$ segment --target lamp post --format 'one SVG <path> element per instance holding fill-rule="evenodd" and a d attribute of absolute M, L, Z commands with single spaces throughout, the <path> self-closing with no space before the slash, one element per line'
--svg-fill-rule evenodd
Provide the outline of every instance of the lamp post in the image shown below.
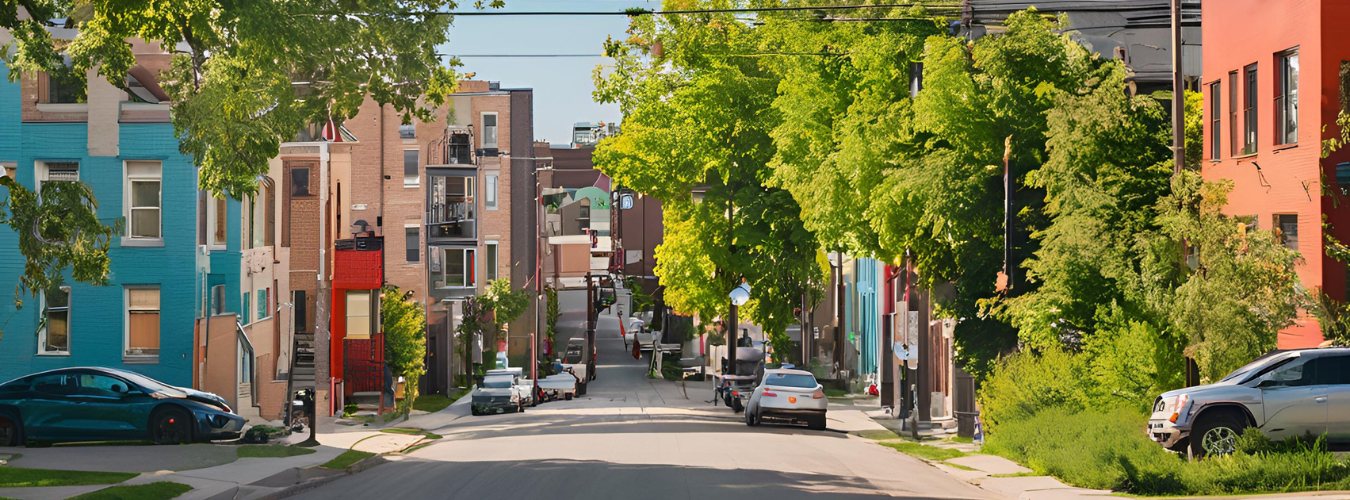
<path fill-rule="evenodd" d="M 730 305 L 727 324 L 728 326 L 728 334 L 726 342 L 727 348 L 728 369 L 734 374 L 736 374 L 736 355 L 737 341 L 739 337 L 738 307 L 748 302 L 749 298 L 750 286 L 744 282 L 729 292 Z"/>

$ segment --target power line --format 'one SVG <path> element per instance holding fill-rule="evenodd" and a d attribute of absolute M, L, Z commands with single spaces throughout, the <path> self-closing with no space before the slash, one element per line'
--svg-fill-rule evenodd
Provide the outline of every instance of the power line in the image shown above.
<path fill-rule="evenodd" d="M 822 11 L 923 7 L 931 9 L 959 11 L 962 7 L 956 3 L 905 3 L 900 4 L 848 5 L 831 5 L 813 6 L 707 9 L 677 10 L 653 10 L 636 8 L 619 11 L 492 11 L 488 10 L 478 11 L 408 11 L 379 13 L 383 15 L 432 17 L 443 16 L 465 17 L 485 16 L 624 16 L 633 17 L 647 15 L 689 15 L 693 14 L 744 13 Z M 373 13 L 324 11 L 313 15 L 371 15 Z"/>

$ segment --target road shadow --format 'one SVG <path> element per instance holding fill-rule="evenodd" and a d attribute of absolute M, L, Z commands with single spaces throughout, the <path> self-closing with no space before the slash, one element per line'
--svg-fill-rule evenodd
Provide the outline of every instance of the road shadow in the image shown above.
<path fill-rule="evenodd" d="M 449 440 L 468 440 L 515 436 L 547 436 L 585 434 L 613 434 L 646 433 L 678 434 L 683 433 L 762 433 L 767 434 L 820 436 L 847 440 L 846 434 L 841 432 L 813 431 L 803 427 L 784 425 L 770 425 L 751 428 L 741 422 L 723 417 L 697 414 L 580 414 L 576 415 L 558 414 L 544 416 L 528 413 L 475 417 L 457 420 L 453 428 L 443 429 Z"/>
<path fill-rule="evenodd" d="M 546 460 L 478 462 L 447 462 L 407 459 L 382 465 L 366 474 L 350 476 L 295 497 L 302 500 L 329 500 L 381 498 L 393 493 L 401 500 L 423 500 L 455 498 L 478 499 L 528 499 L 532 498 L 593 500 L 640 498 L 644 500 L 732 498 L 738 500 L 833 499 L 848 500 L 886 498 L 903 498 L 917 500 L 934 497 L 883 492 L 862 479 L 822 474 L 809 474 L 750 469 L 719 469 L 686 466 L 617 464 L 599 461 Z"/>

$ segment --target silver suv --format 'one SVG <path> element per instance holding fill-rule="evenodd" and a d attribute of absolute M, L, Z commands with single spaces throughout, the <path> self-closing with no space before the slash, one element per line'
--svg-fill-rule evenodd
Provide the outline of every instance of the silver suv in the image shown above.
<path fill-rule="evenodd" d="M 1234 450 L 1236 439 L 1247 427 L 1258 429 L 1272 439 L 1279 440 L 1289 437 L 1326 435 L 1330 443 L 1350 443 L 1350 348 L 1323 348 L 1272 352 L 1238 369 L 1218 382 L 1164 393 L 1155 402 L 1146 432 L 1153 440 L 1174 451 L 1185 451 L 1188 446 L 1193 457 L 1229 453 Z"/>

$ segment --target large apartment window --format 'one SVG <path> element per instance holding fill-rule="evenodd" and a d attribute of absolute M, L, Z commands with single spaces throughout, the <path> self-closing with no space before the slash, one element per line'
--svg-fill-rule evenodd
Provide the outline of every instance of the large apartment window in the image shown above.
<path fill-rule="evenodd" d="M 498 174 L 489 174 L 484 176 L 485 184 L 484 192 L 485 210 L 498 210 Z"/>
<path fill-rule="evenodd" d="M 162 224 L 162 166 L 160 162 L 144 161 L 129 161 L 125 163 L 126 177 L 124 188 L 127 210 L 126 215 L 128 223 L 128 236 L 133 239 L 160 239 Z"/>
<path fill-rule="evenodd" d="M 47 74 L 47 86 L 46 103 L 57 104 L 71 104 L 84 102 L 86 98 L 86 88 L 75 75 L 72 66 L 72 62 L 70 56 L 63 56 L 64 64 Z"/>
<path fill-rule="evenodd" d="M 498 125 L 497 121 L 498 117 L 497 113 L 483 113 L 481 118 L 483 126 L 482 143 L 482 148 L 498 148 Z"/>
<path fill-rule="evenodd" d="M 310 176 L 309 168 L 305 167 L 292 168 L 290 177 L 291 187 L 290 192 L 291 196 L 310 196 L 309 186 Z"/>
<path fill-rule="evenodd" d="M 432 191 L 431 224 L 456 222 L 475 219 L 476 204 L 474 196 L 474 178 L 470 177 L 450 176 L 452 177 L 436 177 Z"/>
<path fill-rule="evenodd" d="M 1235 70 L 1228 73 L 1229 83 L 1229 134 L 1230 156 L 1237 156 L 1238 154 L 1238 111 L 1238 74 Z"/>
<path fill-rule="evenodd" d="M 1209 85 L 1210 95 L 1210 115 L 1211 119 L 1210 136 L 1210 145 L 1211 159 L 1216 160 L 1220 160 L 1220 144 L 1221 126 L 1220 117 L 1221 109 L 1220 82 L 1216 81 Z"/>
<path fill-rule="evenodd" d="M 70 287 L 62 286 L 55 286 L 43 292 L 40 297 L 42 316 L 42 322 L 39 332 L 39 349 L 38 354 L 69 354 Z"/>
<path fill-rule="evenodd" d="M 405 226 L 405 241 L 406 253 L 405 258 L 406 262 L 411 263 L 419 262 L 420 258 L 420 239 L 419 228 L 416 226 Z"/>
<path fill-rule="evenodd" d="M 498 274 L 497 270 L 498 264 L 498 243 L 494 241 L 485 243 L 485 279 L 492 282 L 498 278 Z"/>
<path fill-rule="evenodd" d="M 1244 92 L 1244 145 L 1243 154 L 1251 154 L 1257 152 L 1257 65 L 1253 64 L 1244 68 L 1245 87 Z"/>
<path fill-rule="evenodd" d="M 419 187 L 419 150 L 404 150 L 404 187 Z"/>
<path fill-rule="evenodd" d="M 1277 232 L 1277 235 L 1286 248 L 1298 251 L 1298 218 L 1297 214 L 1276 214 L 1273 216 L 1274 222 L 1274 226 Z"/>
<path fill-rule="evenodd" d="M 308 332 L 307 313 L 307 301 L 306 291 L 302 290 L 296 290 L 292 292 L 293 318 L 296 333 Z"/>
<path fill-rule="evenodd" d="M 1277 94 L 1275 101 L 1276 127 L 1276 144 L 1297 144 L 1298 106 L 1298 90 L 1299 58 L 1297 49 L 1292 49 L 1277 55 L 1279 67 Z"/>
<path fill-rule="evenodd" d="M 346 292 L 346 339 L 361 339 L 368 338 L 373 332 L 372 313 L 373 309 L 372 294 L 371 290 L 354 290 Z"/>
<path fill-rule="evenodd" d="M 475 250 L 470 248 L 444 248 L 444 283 L 446 287 L 457 287 L 462 288 L 475 287 L 477 283 L 475 269 Z"/>
<path fill-rule="evenodd" d="M 124 355 L 129 356 L 158 356 L 160 344 L 160 289 L 156 287 L 127 287 L 126 291 L 127 309 L 127 332 Z"/>

